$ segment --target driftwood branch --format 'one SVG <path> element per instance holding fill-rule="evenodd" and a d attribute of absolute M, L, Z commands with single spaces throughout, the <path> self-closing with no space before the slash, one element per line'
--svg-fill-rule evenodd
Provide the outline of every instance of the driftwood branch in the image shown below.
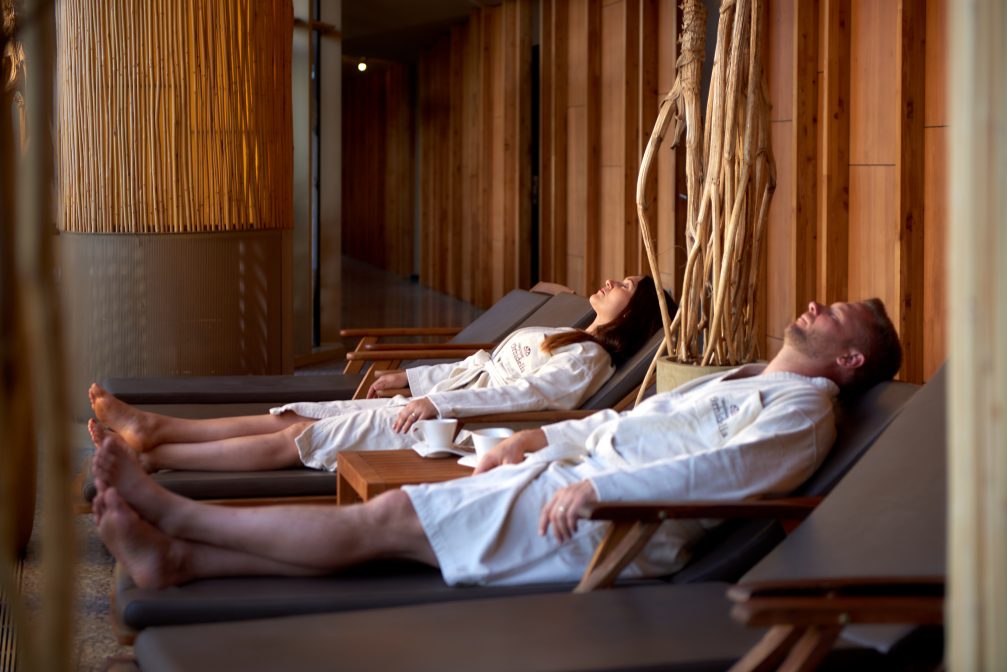
<path fill-rule="evenodd" d="M 700 114 L 700 88 L 706 16 L 700 0 L 684 0 L 679 68 L 674 86 L 661 103 L 658 118 L 643 158 L 637 189 L 637 205 L 640 227 L 652 274 L 660 287 L 659 269 L 647 218 L 648 208 L 644 189 L 652 161 L 670 124 L 674 122 L 673 146 L 679 147 L 683 132 L 685 136 L 687 219 L 684 225 L 687 254 L 678 313 L 670 325 L 665 317 L 665 341 L 671 358 L 677 362 L 710 365 L 732 365 L 750 361 L 756 354 L 754 335 L 761 249 L 769 204 L 776 184 L 775 167 L 769 142 L 769 103 L 764 80 L 763 59 L 764 0 L 725 0 L 721 5 L 711 83 L 705 118 Z"/>

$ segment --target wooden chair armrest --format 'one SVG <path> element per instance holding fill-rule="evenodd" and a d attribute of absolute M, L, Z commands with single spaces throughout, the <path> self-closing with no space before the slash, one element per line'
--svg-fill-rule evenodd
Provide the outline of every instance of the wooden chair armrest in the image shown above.
<path fill-rule="evenodd" d="M 506 412 L 486 414 L 459 418 L 460 424 L 473 423 L 503 423 L 534 422 L 549 423 L 572 419 L 580 419 L 589 416 L 598 411 L 592 410 L 573 410 L 569 411 L 533 411 L 506 413 Z"/>
<path fill-rule="evenodd" d="M 757 598 L 788 597 L 810 597 L 827 595 L 832 596 L 845 595 L 849 596 L 884 595 L 920 595 L 943 596 L 945 588 L 945 577 L 941 576 L 908 577 L 892 576 L 869 576 L 865 577 L 835 577 L 804 579 L 790 579 L 739 583 L 730 587 L 727 594 L 732 601 L 739 602 Z"/>
<path fill-rule="evenodd" d="M 774 581 L 744 584 L 729 588 L 728 595 L 735 603 L 731 612 L 733 618 L 747 625 L 769 628 L 768 632 L 731 669 L 739 672 L 766 669 L 815 670 L 848 624 L 901 624 L 940 625 L 944 620 L 944 577 L 865 577 L 849 579 Z"/>
<path fill-rule="evenodd" d="M 346 328 L 339 331 L 341 337 L 387 337 L 410 336 L 454 336 L 461 332 L 461 327 L 367 327 L 363 328 Z"/>
<path fill-rule="evenodd" d="M 391 388 L 377 391 L 377 398 L 391 398 L 399 395 L 408 397 L 411 396 L 411 389 L 407 387 L 405 388 Z"/>
<path fill-rule="evenodd" d="M 479 350 L 445 350 L 423 349 L 410 350 L 379 351 L 377 352 L 359 351 L 348 352 L 346 357 L 348 361 L 369 361 L 435 359 L 461 359 L 474 354 Z"/>
<path fill-rule="evenodd" d="M 420 343 L 414 344 L 386 343 L 380 344 L 376 343 L 364 345 L 364 351 L 402 351 L 425 350 L 443 350 L 453 354 L 452 351 L 461 350 L 491 350 L 497 346 L 493 343 L 442 343 L 438 344 Z"/>
<path fill-rule="evenodd" d="M 945 576 L 918 577 L 890 576 L 867 576 L 854 578 L 805 579 L 751 582 L 732 586 L 726 593 L 735 602 L 730 616 L 746 625 L 770 629 L 730 670 L 737 672 L 772 669 L 799 670 L 815 670 L 828 654 L 846 626 L 854 624 L 875 625 L 884 624 L 941 625 L 944 621 Z"/>
<path fill-rule="evenodd" d="M 814 497 L 799 498 L 785 498 L 770 500 L 698 501 L 596 503 L 582 507 L 581 512 L 587 519 L 594 520 L 658 522 L 671 519 L 724 518 L 765 518 L 781 520 L 804 519 L 820 502 L 822 498 Z"/>
<path fill-rule="evenodd" d="M 553 295 L 560 294 L 571 294 L 575 293 L 573 289 L 562 284 L 550 282 L 539 282 L 529 290 L 538 293 Z"/>
<path fill-rule="evenodd" d="M 765 518 L 788 520 L 807 516 L 821 498 L 789 498 L 763 501 L 703 501 L 598 503 L 581 507 L 580 514 L 591 520 L 609 520 L 611 524 L 604 538 L 599 544 L 575 592 L 589 592 L 596 589 L 610 587 L 621 572 L 644 546 L 665 520 L 676 518 Z"/>

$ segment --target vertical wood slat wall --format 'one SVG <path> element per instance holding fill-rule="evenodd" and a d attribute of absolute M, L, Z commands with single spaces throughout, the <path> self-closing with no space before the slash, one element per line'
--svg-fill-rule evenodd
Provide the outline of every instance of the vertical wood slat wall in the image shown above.
<path fill-rule="evenodd" d="M 780 348 L 784 327 L 814 298 L 831 301 L 879 296 L 885 301 L 907 347 L 903 379 L 922 382 L 945 360 L 944 236 L 947 216 L 944 193 L 946 153 L 944 0 L 770 0 L 767 9 L 767 79 L 772 106 L 771 131 L 779 184 L 768 216 L 762 356 L 771 356 Z M 618 277 L 642 269 L 635 211 L 635 176 L 660 98 L 674 83 L 678 14 L 675 0 L 541 0 L 539 4 L 540 78 L 539 276 L 587 293 L 606 277 Z M 498 7 L 480 9 L 422 57 L 417 76 L 421 282 L 484 307 L 512 287 L 527 286 L 530 209 L 529 72 L 532 4 L 526 0 L 506 0 Z M 683 251 L 676 213 L 682 204 L 669 132 L 650 191 L 665 286 L 678 288 Z"/>
<path fill-rule="evenodd" d="M 770 355 L 779 350 L 785 325 L 814 295 L 829 301 L 878 296 L 884 300 L 906 348 L 901 378 L 922 383 L 945 359 L 944 231 L 946 227 L 944 114 L 945 0 L 775 0 L 769 4 L 769 80 L 773 112 L 773 145 L 778 164 L 778 189 L 770 212 L 768 249 L 767 350 Z M 809 15 L 817 13 L 817 45 L 810 49 L 808 35 Z M 799 61 L 809 58 L 819 63 L 817 77 L 811 78 Z M 809 147 L 817 154 L 812 178 L 799 166 L 807 164 Z M 816 125 L 817 142 L 809 144 L 800 128 Z M 814 228 L 800 214 L 817 212 Z M 817 99 L 817 109 L 800 103 Z M 809 233 L 815 237 L 810 249 L 806 246 Z"/>
<path fill-rule="evenodd" d="M 465 24 L 451 28 L 451 34 L 421 54 L 418 77 L 420 260 L 419 276 L 424 284 L 484 307 L 515 287 L 528 287 L 531 277 L 531 47 L 532 3 L 528 0 L 511 0 L 501 5 L 475 10 Z"/>
<path fill-rule="evenodd" d="M 564 283 L 581 292 L 590 292 L 607 278 L 618 278 L 644 270 L 635 203 L 636 180 L 640 159 L 653 125 L 661 95 L 671 88 L 675 73 L 677 18 L 676 2 L 661 0 L 614 0 L 610 2 L 545 0 L 541 1 L 542 99 L 540 238 L 543 242 L 542 277 Z M 683 251 L 675 246 L 675 164 L 669 137 L 659 156 L 650 193 L 665 285 L 673 288 Z"/>

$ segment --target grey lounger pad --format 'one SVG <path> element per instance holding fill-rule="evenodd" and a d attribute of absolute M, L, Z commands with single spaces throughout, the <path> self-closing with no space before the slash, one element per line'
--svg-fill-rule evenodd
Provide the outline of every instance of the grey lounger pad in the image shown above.
<path fill-rule="evenodd" d="M 171 377 L 123 378 L 107 378 L 102 381 L 102 386 L 122 400 L 132 404 L 168 404 L 181 402 L 195 404 L 238 403 L 257 402 L 265 400 L 283 403 L 302 401 L 322 401 L 351 398 L 362 378 L 362 374 L 332 374 L 328 375 L 238 375 Z"/>
<path fill-rule="evenodd" d="M 221 403 L 269 400 L 282 402 L 307 401 L 321 401 L 351 398 L 362 376 L 335 374 L 322 376 L 294 375 L 180 376 L 140 377 L 109 377 L 102 381 L 103 386 L 121 399 L 133 404 L 164 403 Z M 512 290 L 450 340 L 457 342 L 489 342 L 498 340 L 549 300 L 551 296 L 522 290 Z"/>
<path fill-rule="evenodd" d="M 628 588 L 577 595 L 542 595 L 358 612 L 195 626 L 157 628 L 140 634 L 134 650 L 144 672 L 192 671 L 226 669 L 257 670 L 412 670 L 485 672 L 594 670 L 652 670 L 687 657 L 700 665 L 691 669 L 723 669 L 731 661 L 723 653 L 745 649 L 756 642 L 760 632 L 743 629 L 730 621 L 724 583 L 688 586 Z M 703 623 L 707 637 L 695 637 L 696 623 Z"/>
<path fill-rule="evenodd" d="M 899 383 L 884 383 L 849 405 L 840 416 L 840 431 L 830 459 L 823 468 L 827 475 L 809 481 L 807 494 L 825 494 L 866 449 L 918 387 Z M 755 521 L 738 525 L 725 525 L 711 536 L 711 540 L 697 547 L 693 562 L 673 578 L 677 582 L 735 580 L 782 539 L 782 529 L 774 522 Z M 205 620 L 207 612 L 200 601 L 208 594 L 218 594 L 215 599 L 226 600 L 234 583 L 219 583 L 196 581 L 186 586 L 172 589 L 170 602 L 159 600 L 160 591 L 142 591 L 126 581 L 117 587 L 116 604 L 120 620 L 136 630 L 153 624 L 196 622 Z M 359 580 L 368 584 L 364 593 L 380 604 L 411 604 L 428 601 L 432 591 L 446 599 L 456 594 L 463 600 L 473 596 L 483 588 L 462 590 L 445 588 L 437 573 L 431 572 L 424 577 L 411 577 L 408 586 L 401 584 L 395 575 L 374 575 Z M 285 579 L 274 577 L 245 578 L 242 589 L 252 594 L 273 590 L 273 582 L 290 583 Z M 307 584 L 317 583 L 319 594 L 332 594 L 339 604 L 339 590 L 331 586 L 343 583 L 339 577 L 300 579 Z M 246 618 L 263 617 L 247 603 L 243 612 Z M 141 598 L 144 609 L 130 611 L 130 605 Z M 187 607 L 188 594 L 199 596 Z M 297 604 L 291 601 L 289 613 L 296 613 Z"/>
<path fill-rule="evenodd" d="M 438 570 L 419 564 L 400 562 L 374 563 L 324 579 L 297 577 L 271 577 L 267 580 L 254 577 L 236 577 L 202 580 L 183 586 L 159 590 L 136 588 L 126 575 L 117 574 L 116 609 L 121 623 L 133 629 L 190 622 L 219 622 L 311 613 L 349 611 L 415 604 L 421 604 L 572 591 L 575 584 L 566 582 L 533 584 L 520 586 L 450 587 L 444 583 Z M 659 580 L 634 580 L 624 585 L 661 585 Z"/>

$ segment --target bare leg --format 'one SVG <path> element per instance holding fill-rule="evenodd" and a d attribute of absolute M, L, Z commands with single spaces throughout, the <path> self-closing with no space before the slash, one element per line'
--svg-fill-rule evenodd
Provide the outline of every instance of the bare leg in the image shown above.
<path fill-rule="evenodd" d="M 320 570 L 275 561 L 218 547 L 172 538 L 140 518 L 118 494 L 113 487 L 98 494 L 94 503 L 103 512 L 98 521 L 99 534 L 105 544 L 140 588 L 159 588 L 184 583 L 194 579 L 215 576 L 280 574 L 285 575 L 317 575 Z"/>
<path fill-rule="evenodd" d="M 167 443 L 159 445 L 140 454 L 142 463 L 148 472 L 163 469 L 184 469 L 218 471 L 256 471 L 287 468 L 302 465 L 295 439 L 313 421 L 306 420 L 272 433 L 237 437 L 198 443 Z"/>
<path fill-rule="evenodd" d="M 95 383 L 89 389 L 89 398 L 96 417 L 104 424 L 119 433 L 134 450 L 142 452 L 165 443 L 198 443 L 236 437 L 275 433 L 293 424 L 309 420 L 293 413 L 277 415 L 268 414 L 197 420 L 173 417 L 142 411 L 119 400 Z"/>
<path fill-rule="evenodd" d="M 360 506 L 310 506 L 222 507 L 195 502 L 164 490 L 149 477 L 127 446 L 110 431 L 101 439 L 93 464 L 95 479 L 100 489 L 115 488 L 126 502 L 142 517 L 170 536 L 225 548 L 287 564 L 329 571 L 380 557 L 397 557 L 415 560 L 436 566 L 436 559 L 408 497 L 402 491 L 390 491 Z"/>

